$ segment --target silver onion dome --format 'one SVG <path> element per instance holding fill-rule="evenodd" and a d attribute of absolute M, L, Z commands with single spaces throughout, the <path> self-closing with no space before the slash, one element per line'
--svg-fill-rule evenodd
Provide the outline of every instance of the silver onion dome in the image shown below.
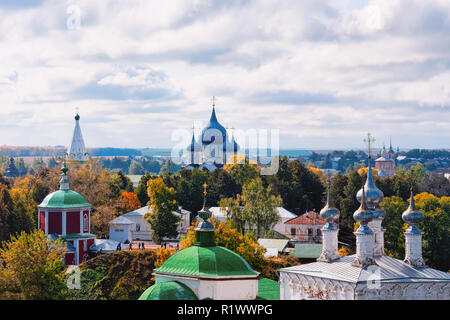
<path fill-rule="evenodd" d="M 357 232 L 366 233 L 372 233 L 372 232 L 368 226 L 368 223 L 374 219 L 374 215 L 372 211 L 368 208 L 365 197 L 365 186 L 363 186 L 362 190 L 362 194 L 361 203 L 360 207 L 354 212 L 353 217 L 355 221 L 359 222 L 360 226 L 357 231 Z"/>
<path fill-rule="evenodd" d="M 330 230 L 334 230 L 335 228 L 334 224 L 333 223 L 337 221 L 338 217 L 339 219 L 340 211 L 336 208 L 331 206 L 330 203 L 330 188 L 328 188 L 327 201 L 325 206 L 320 212 L 320 217 L 327 221 L 327 225 L 323 227 L 325 228 L 323 229 Z"/>
<path fill-rule="evenodd" d="M 367 178 L 365 183 L 364 188 L 358 191 L 356 196 L 357 200 L 361 203 L 363 189 L 365 190 L 365 197 L 368 207 L 372 209 L 376 214 L 379 211 L 385 213 L 381 210 L 373 210 L 375 208 L 378 208 L 378 206 L 383 199 L 384 196 L 381 190 L 377 188 L 373 180 L 371 163 L 371 159 L 369 156 L 369 160 Z M 377 215 L 375 218 L 379 218 Z M 384 218 L 384 213 L 383 215 Z"/>
<path fill-rule="evenodd" d="M 411 195 L 409 207 L 403 212 L 402 217 L 403 221 L 409 224 L 411 226 L 406 230 L 409 232 L 419 234 L 421 233 L 417 226 L 418 223 L 422 220 L 423 216 L 422 212 L 416 209 L 415 205 L 414 196 L 412 190 L 411 191 Z"/>

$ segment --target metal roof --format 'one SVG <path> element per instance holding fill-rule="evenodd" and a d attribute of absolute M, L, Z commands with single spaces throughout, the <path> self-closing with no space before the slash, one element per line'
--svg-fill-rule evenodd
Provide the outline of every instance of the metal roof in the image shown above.
<path fill-rule="evenodd" d="M 350 255 L 339 259 L 331 263 L 317 262 L 280 269 L 280 272 L 291 272 L 309 276 L 356 283 L 366 282 L 369 277 L 373 277 L 373 273 L 365 269 L 355 267 L 351 265 L 355 258 L 355 255 Z M 386 256 L 374 257 L 379 268 L 379 282 L 424 282 L 443 281 L 450 282 L 450 274 L 429 267 L 421 268 L 414 268 L 400 260 Z"/>
<path fill-rule="evenodd" d="M 104 253 L 116 251 L 118 246 L 119 242 L 114 240 L 108 239 L 95 239 L 95 243 L 90 246 L 89 250 L 95 252 L 99 251 L 101 249 Z"/>
<path fill-rule="evenodd" d="M 318 258 L 320 255 L 322 251 L 322 244 L 312 243 L 297 243 L 292 253 L 293 256 L 301 258 Z"/>

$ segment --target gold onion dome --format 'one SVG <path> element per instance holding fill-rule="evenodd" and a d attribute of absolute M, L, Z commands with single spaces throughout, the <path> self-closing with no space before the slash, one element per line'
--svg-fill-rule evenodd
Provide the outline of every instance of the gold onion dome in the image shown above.
<path fill-rule="evenodd" d="M 333 223 L 337 220 L 340 214 L 340 211 L 336 208 L 331 206 L 330 203 L 330 188 L 328 188 L 327 199 L 327 201 L 325 206 L 320 212 L 320 217 L 327 221 L 327 225 L 323 227 L 325 228 L 324 229 L 330 230 L 334 230 L 335 228 Z"/>
<path fill-rule="evenodd" d="M 413 192 L 411 189 L 411 194 L 409 207 L 403 212 L 402 217 L 403 221 L 409 224 L 411 226 L 406 230 L 409 231 L 407 232 L 420 234 L 420 230 L 418 229 L 417 224 L 422 220 L 423 216 L 422 212 L 416 209 L 415 204 Z"/>
<path fill-rule="evenodd" d="M 382 191 L 376 187 L 373 179 L 372 172 L 371 161 L 371 157 L 369 157 L 368 162 L 369 162 L 368 166 L 368 170 L 367 177 L 364 187 L 358 191 L 356 196 L 357 200 L 361 203 L 362 193 L 364 189 L 366 202 L 368 207 L 373 211 L 375 218 L 384 218 L 385 212 L 378 207 L 382 200 L 384 196 Z"/>
<path fill-rule="evenodd" d="M 372 232 L 368 226 L 368 223 L 374 219 L 374 213 L 368 208 L 365 197 L 365 186 L 363 186 L 362 191 L 361 205 L 360 205 L 359 209 L 354 212 L 353 216 L 354 220 L 358 222 L 360 226 L 357 231 L 357 232 L 366 233 L 372 233 Z"/>

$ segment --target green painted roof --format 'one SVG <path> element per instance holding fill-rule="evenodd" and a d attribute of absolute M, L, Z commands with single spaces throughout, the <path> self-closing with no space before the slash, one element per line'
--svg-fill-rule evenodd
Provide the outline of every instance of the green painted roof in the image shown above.
<path fill-rule="evenodd" d="M 198 300 L 198 298 L 192 290 L 184 284 L 176 281 L 169 281 L 167 282 L 162 282 L 154 285 L 150 287 L 140 296 L 138 300 Z"/>
<path fill-rule="evenodd" d="M 304 243 L 306 244 L 297 244 L 296 243 L 295 248 L 291 254 L 296 257 L 301 258 L 318 258 L 320 255 L 322 251 L 322 244 L 308 243 Z"/>
<path fill-rule="evenodd" d="M 276 281 L 266 278 L 262 278 L 258 280 L 258 297 L 265 300 L 279 300 L 279 283 Z"/>
<path fill-rule="evenodd" d="M 71 190 L 58 190 L 48 195 L 42 202 L 38 207 L 45 208 L 72 208 L 89 207 L 91 206 L 82 195 L 78 193 Z"/>
<path fill-rule="evenodd" d="M 96 238 L 96 235 L 88 233 L 79 234 L 75 233 L 71 233 L 73 234 L 68 234 L 64 236 L 61 236 L 61 238 L 66 239 L 77 239 L 92 238 Z"/>
<path fill-rule="evenodd" d="M 210 276 L 215 277 L 238 276 L 256 276 L 259 274 L 252 269 L 245 259 L 232 251 L 226 248 L 218 246 L 209 247 L 192 246 L 178 252 L 172 256 L 159 268 L 155 269 L 156 274 L 166 273 L 170 274 L 194 276 Z"/>

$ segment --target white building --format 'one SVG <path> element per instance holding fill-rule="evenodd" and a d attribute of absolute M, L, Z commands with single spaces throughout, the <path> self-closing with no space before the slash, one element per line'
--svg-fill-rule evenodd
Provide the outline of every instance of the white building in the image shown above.
<path fill-rule="evenodd" d="M 275 231 L 289 237 L 285 230 L 285 222 L 297 217 L 295 214 L 287 210 L 282 207 L 276 207 L 276 210 L 278 215 L 280 219 L 278 223 L 277 223 L 271 227 L 271 230 Z M 221 222 L 226 222 L 227 218 L 227 216 L 226 212 L 223 208 L 219 207 L 212 207 L 208 210 L 213 214 L 211 215 L 215 217 Z"/>
<path fill-rule="evenodd" d="M 140 208 L 122 215 L 115 219 L 109 222 L 110 226 L 110 239 L 112 239 L 120 242 L 140 240 L 145 241 L 150 241 L 152 232 L 150 225 L 146 221 L 144 217 L 146 213 L 150 213 L 152 211 L 150 206 L 147 206 Z M 180 207 L 179 210 L 173 213 L 182 219 L 178 227 L 178 231 L 179 235 L 185 235 L 190 225 L 190 216 L 191 212 Z"/>

